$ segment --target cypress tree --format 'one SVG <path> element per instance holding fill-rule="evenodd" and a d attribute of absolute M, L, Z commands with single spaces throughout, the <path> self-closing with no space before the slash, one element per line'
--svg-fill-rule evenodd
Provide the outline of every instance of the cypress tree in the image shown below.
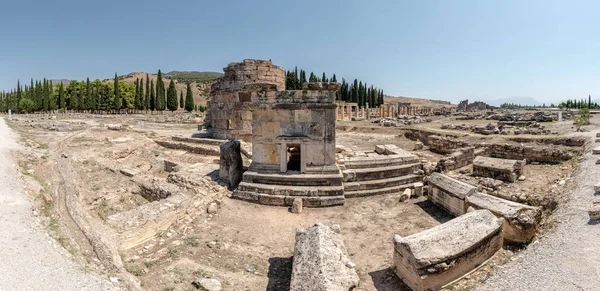
<path fill-rule="evenodd" d="M 322 82 L 328 82 L 328 80 L 324 71 L 321 79 Z"/>
<path fill-rule="evenodd" d="M 57 106 L 57 104 L 55 96 L 53 87 L 51 82 L 49 80 L 49 110 L 53 110 L 52 111 L 56 110 Z"/>
<path fill-rule="evenodd" d="M 184 98 L 183 91 L 180 92 L 179 104 L 179 108 L 182 108 L 183 109 L 185 104 L 184 103 Z M 188 85 L 189 87 L 189 84 Z"/>
<path fill-rule="evenodd" d="M 309 82 L 316 82 L 318 81 L 316 76 L 312 71 L 309 78 Z"/>
<path fill-rule="evenodd" d="M 149 105 L 151 104 L 150 97 L 150 81 L 149 76 L 150 75 L 146 74 L 145 95 L 145 109 L 148 110 L 149 110 L 151 106 Z"/>
<path fill-rule="evenodd" d="M 78 105 L 79 105 L 78 109 L 81 110 L 85 110 L 84 90 L 84 84 L 82 81 L 79 85 L 80 89 L 79 87 L 78 101 Z"/>
<path fill-rule="evenodd" d="M 187 88 L 185 104 L 185 107 L 186 111 L 190 112 L 194 109 L 195 105 L 194 107 L 193 93 L 190 85 L 188 82 Z"/>
<path fill-rule="evenodd" d="M 352 97 L 351 102 L 358 103 L 358 80 L 356 79 L 355 78 L 352 90 Z"/>
<path fill-rule="evenodd" d="M 58 103 L 59 109 L 65 109 L 66 105 L 64 86 L 61 81 L 60 85 L 59 83 L 58 96 Z"/>
<path fill-rule="evenodd" d="M 156 89 L 156 101 L 155 109 L 159 111 L 161 111 L 165 109 L 166 102 L 165 97 L 165 88 L 164 83 L 162 77 L 162 73 L 160 69 L 159 69 L 157 78 Z"/>
<path fill-rule="evenodd" d="M 139 85 L 140 80 L 137 78 L 136 77 L 135 86 L 135 90 L 134 105 L 134 109 L 139 110 L 141 102 L 140 101 L 140 83 Z"/>
<path fill-rule="evenodd" d="M 156 108 L 156 99 L 154 87 L 154 82 L 155 81 L 151 80 L 150 93 L 150 107 L 149 107 L 151 111 L 154 111 Z"/>
<path fill-rule="evenodd" d="M 20 80 L 18 80 L 17 89 L 17 94 L 16 99 L 17 97 L 17 103 L 19 103 L 22 98 L 22 90 L 20 82 Z"/>
<path fill-rule="evenodd" d="M 114 82 L 114 94 L 113 105 L 113 109 L 118 110 L 119 110 L 122 108 L 123 104 L 121 98 L 122 98 L 121 95 L 119 86 L 119 82 L 118 78 L 117 73 L 115 73 Z"/>
<path fill-rule="evenodd" d="M 331 82 L 336 83 L 337 83 L 336 75 L 334 74 L 333 74 Z"/>
<path fill-rule="evenodd" d="M 89 78 L 90 77 L 86 78 L 85 93 L 85 110 L 93 110 L 94 98 L 93 92 L 92 90 L 91 83 Z"/>
<path fill-rule="evenodd" d="M 176 90 L 175 85 L 173 79 L 171 79 L 167 92 L 167 103 L 166 105 L 168 110 L 173 111 L 177 110 L 178 106 Z"/>

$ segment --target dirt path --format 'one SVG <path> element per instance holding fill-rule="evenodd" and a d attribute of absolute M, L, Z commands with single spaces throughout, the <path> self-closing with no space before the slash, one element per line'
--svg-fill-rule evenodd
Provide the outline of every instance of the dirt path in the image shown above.
<path fill-rule="evenodd" d="M 557 224 L 556 229 L 540 239 L 539 243 L 532 244 L 520 255 L 518 259 L 504 266 L 482 286 L 481 290 L 600 290 L 600 222 L 589 221 L 587 211 L 595 197 L 593 186 L 600 181 L 600 165 L 595 165 L 596 157 L 588 152 L 580 162 L 573 179 L 570 183 L 573 189 L 569 194 L 569 201 L 554 214 L 554 218 Z M 596 132 L 588 133 L 591 139 Z"/>
<path fill-rule="evenodd" d="M 0 290 L 111 290 L 116 288 L 106 279 L 86 272 L 65 256 L 66 252 L 52 239 L 45 232 L 36 221 L 31 211 L 31 203 L 27 198 L 18 179 L 15 164 L 10 155 L 10 151 L 18 149 L 19 145 L 15 142 L 16 136 L 7 126 L 4 119 L 0 118 L 0 261 Z"/>

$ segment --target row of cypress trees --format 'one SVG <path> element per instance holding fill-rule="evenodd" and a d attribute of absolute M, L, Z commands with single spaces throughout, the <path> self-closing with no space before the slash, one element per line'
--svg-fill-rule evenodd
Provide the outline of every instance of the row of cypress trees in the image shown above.
<path fill-rule="evenodd" d="M 367 102 L 370 108 L 378 107 L 380 105 L 384 103 L 384 95 L 383 90 L 377 88 L 372 85 L 369 87 L 366 82 L 364 83 L 356 79 L 351 83 L 347 83 L 345 79 L 342 78 L 340 89 L 336 94 L 336 99 L 341 101 L 357 103 L 361 107 L 366 107 Z M 286 90 L 301 90 L 303 85 L 307 80 L 305 71 L 300 68 L 300 72 L 297 67 L 293 70 L 286 71 Z M 308 82 L 338 82 L 336 75 L 334 74 L 329 79 L 324 71 L 321 77 L 319 77 L 312 72 L 311 72 L 308 78 Z"/>
<path fill-rule="evenodd" d="M 5 112 L 10 109 L 15 112 L 23 113 L 62 110 L 88 111 L 96 113 L 101 112 L 138 111 L 162 111 L 167 110 L 174 111 L 181 107 L 189 112 L 197 109 L 193 100 L 193 93 L 188 82 L 185 99 L 182 91 L 178 101 L 174 82 L 171 78 L 168 90 L 165 91 L 162 73 L 159 69 L 156 86 L 147 73 L 145 79 L 137 79 L 133 85 L 120 81 L 116 73 L 112 84 L 98 80 L 91 81 L 88 77 L 86 81 L 71 80 L 65 87 L 62 82 L 55 86 L 48 80 L 31 80 L 30 85 L 22 86 L 18 80 L 17 88 L 8 92 L 0 91 L 0 112 Z"/>

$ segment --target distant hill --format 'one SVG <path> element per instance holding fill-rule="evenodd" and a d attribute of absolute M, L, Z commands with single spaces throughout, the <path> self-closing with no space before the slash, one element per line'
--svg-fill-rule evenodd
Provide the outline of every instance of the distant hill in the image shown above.
<path fill-rule="evenodd" d="M 199 83 L 212 81 L 222 76 L 222 73 L 214 72 L 209 72 L 187 71 L 172 71 L 163 75 L 167 78 L 176 80 L 180 82 L 194 82 Z"/>
<path fill-rule="evenodd" d="M 456 106 L 447 101 L 438 100 L 434 100 L 421 98 L 412 97 L 398 96 L 399 97 L 385 95 L 384 100 L 385 103 L 392 103 L 392 104 L 400 102 L 411 103 L 411 105 L 420 106 L 426 106 L 432 108 L 438 108 L 452 106 Z"/>
<path fill-rule="evenodd" d="M 499 106 L 505 103 L 518 104 L 518 105 L 529 106 L 541 106 L 543 103 L 540 102 L 531 97 L 510 97 L 506 98 L 502 98 L 493 100 L 480 100 L 490 105 L 495 106 Z M 479 100 L 469 100 L 470 103 Z"/>

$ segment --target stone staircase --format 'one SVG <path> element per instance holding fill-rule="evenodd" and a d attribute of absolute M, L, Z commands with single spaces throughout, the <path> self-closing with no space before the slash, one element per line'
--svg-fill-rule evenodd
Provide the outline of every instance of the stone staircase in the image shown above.
<path fill-rule="evenodd" d="M 372 196 L 384 194 L 399 193 L 409 188 L 414 188 L 414 183 L 421 182 L 423 178 L 422 171 L 422 165 L 418 157 L 408 152 L 402 150 L 394 146 L 384 146 L 386 150 L 380 150 L 383 154 L 374 156 L 372 155 L 365 157 L 347 157 L 339 161 L 342 169 L 343 176 L 344 196 L 347 198 Z"/>
<path fill-rule="evenodd" d="M 270 173 L 260 173 L 250 170 L 244 173 L 243 181 L 239 185 L 237 189 L 233 192 L 232 196 L 236 198 L 262 204 L 282 206 L 291 206 L 295 198 L 302 198 L 304 207 L 321 207 L 339 205 L 344 205 L 344 194 L 343 177 L 340 172 L 328 174 Z"/>

